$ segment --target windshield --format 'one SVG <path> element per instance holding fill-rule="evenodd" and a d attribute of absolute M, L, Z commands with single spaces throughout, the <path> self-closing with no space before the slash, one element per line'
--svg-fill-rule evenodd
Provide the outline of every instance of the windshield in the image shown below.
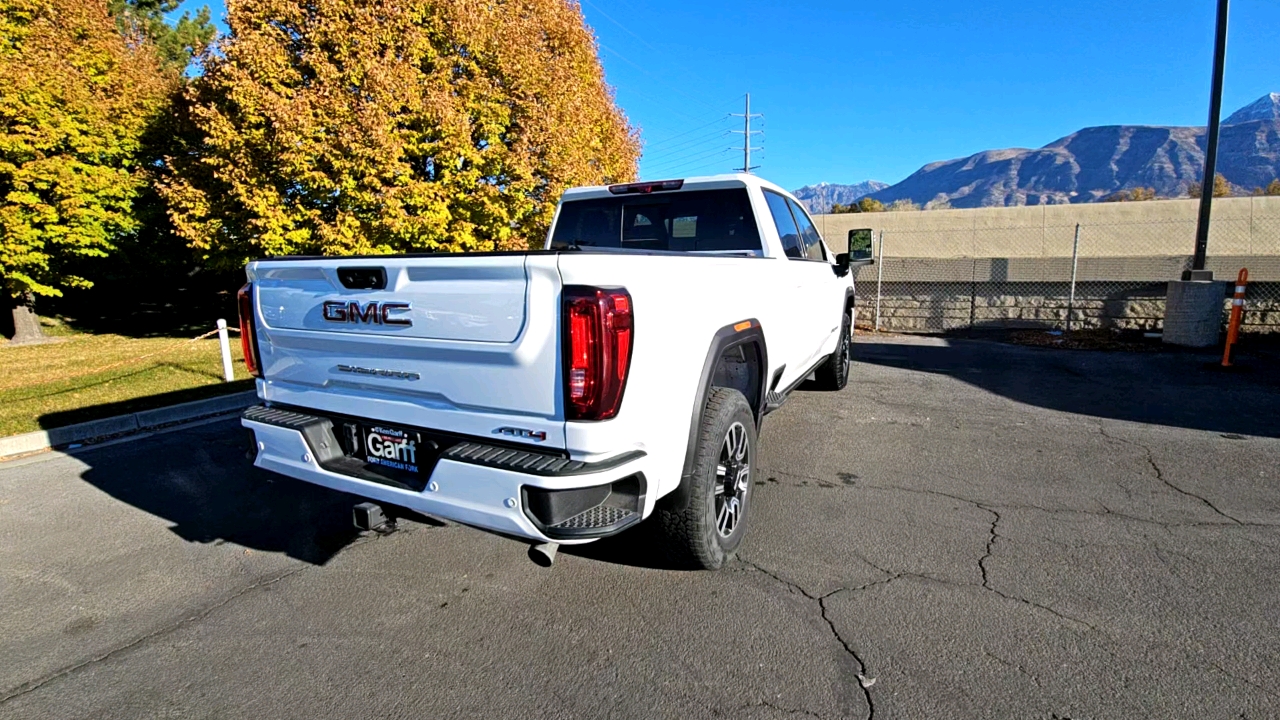
<path fill-rule="evenodd" d="M 649 250 L 700 252 L 734 251 L 761 254 L 762 247 L 746 189 L 692 191 L 655 195 L 631 195 L 565 202 L 561 207 L 552 238 L 552 250 L 576 246 Z"/>

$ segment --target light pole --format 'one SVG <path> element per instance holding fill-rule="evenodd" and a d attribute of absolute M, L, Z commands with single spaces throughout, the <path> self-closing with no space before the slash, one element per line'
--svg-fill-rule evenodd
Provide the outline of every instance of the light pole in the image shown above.
<path fill-rule="evenodd" d="M 1183 280 L 1213 280 L 1212 271 L 1205 270 L 1209 227 L 1214 185 L 1216 178 L 1216 165 L 1219 134 L 1227 33 L 1229 0 L 1218 0 L 1209 114 L 1205 156 L 1205 168 L 1202 181 L 1192 269 L 1183 276 Z"/>
<path fill-rule="evenodd" d="M 1192 269 L 1183 272 L 1181 281 L 1169 281 L 1166 297 L 1162 336 L 1164 343 L 1194 347 L 1209 347 L 1217 344 L 1221 332 L 1226 283 L 1213 280 L 1213 272 L 1206 269 L 1207 245 L 1215 179 L 1227 34 L 1228 0 L 1218 0 L 1213 68 L 1204 173 L 1202 181 Z"/>

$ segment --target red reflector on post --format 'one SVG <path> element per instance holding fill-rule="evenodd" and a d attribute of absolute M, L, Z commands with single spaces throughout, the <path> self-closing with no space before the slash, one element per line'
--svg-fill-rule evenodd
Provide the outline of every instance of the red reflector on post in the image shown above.
<path fill-rule="evenodd" d="M 261 377 L 261 370 L 257 348 L 254 318 L 254 296 L 252 283 L 248 283 L 238 291 L 237 297 L 242 353 L 247 370 L 253 377 Z"/>
<path fill-rule="evenodd" d="M 628 375 L 632 346 L 633 323 L 631 299 L 625 288 L 608 289 L 580 286 L 566 286 L 563 291 L 564 313 L 563 351 L 565 367 L 566 418 L 572 420 L 603 420 L 613 418 L 619 410 Z"/>

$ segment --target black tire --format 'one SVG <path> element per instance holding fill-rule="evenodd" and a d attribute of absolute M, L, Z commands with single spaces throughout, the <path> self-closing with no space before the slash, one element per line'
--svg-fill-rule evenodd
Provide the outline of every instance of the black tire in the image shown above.
<path fill-rule="evenodd" d="M 658 509 L 655 515 L 664 532 L 671 558 L 678 566 L 702 569 L 718 569 L 731 559 L 745 535 L 756 462 L 757 438 L 754 416 L 746 398 L 737 389 L 713 388 L 706 402 L 698 437 L 687 506 L 683 508 Z M 740 436 L 746 467 L 737 461 L 733 452 L 725 456 L 731 442 L 736 447 Z M 728 515 L 732 515 L 732 526 L 726 534 L 723 530 Z M 730 512 L 731 501 L 736 501 L 736 509 Z"/>
<path fill-rule="evenodd" d="M 834 352 L 828 357 L 826 361 L 815 370 L 815 381 L 819 389 L 830 391 L 840 391 L 847 385 L 849 374 L 852 347 L 852 320 L 850 310 L 846 309 L 842 321 L 840 339 Z"/>

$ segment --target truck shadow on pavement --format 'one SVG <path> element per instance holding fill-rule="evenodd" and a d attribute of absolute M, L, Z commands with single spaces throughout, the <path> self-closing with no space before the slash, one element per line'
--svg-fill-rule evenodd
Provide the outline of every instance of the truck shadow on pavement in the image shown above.
<path fill-rule="evenodd" d="M 855 346 L 855 362 L 949 376 L 1002 397 L 1033 406 L 1102 418 L 1233 434 L 1280 437 L 1280 368 L 1269 358 L 1252 358 L 1227 371 L 1219 367 L 1214 354 L 1173 351 L 1143 353 L 1044 349 L 989 341 L 916 338 L 880 341 L 862 335 Z M 855 367 L 851 383 L 862 382 Z"/>
<path fill-rule="evenodd" d="M 76 458 L 91 466 L 81 474 L 83 479 L 112 497 L 172 523 L 171 531 L 188 542 L 217 544 L 228 542 L 258 551 L 280 553 L 311 564 L 323 564 L 359 536 L 352 522 L 351 507 L 361 501 L 353 496 L 271 474 L 254 468 L 246 457 L 249 440 L 237 420 L 226 420 L 114 445 L 80 451 Z M 418 516 L 412 519 L 434 523 Z"/>
<path fill-rule="evenodd" d="M 587 544 L 561 546 L 560 553 L 609 564 L 657 570 L 691 570 L 692 568 L 675 560 L 665 551 L 665 541 L 660 528 L 652 517 L 617 535 L 603 538 Z"/>

